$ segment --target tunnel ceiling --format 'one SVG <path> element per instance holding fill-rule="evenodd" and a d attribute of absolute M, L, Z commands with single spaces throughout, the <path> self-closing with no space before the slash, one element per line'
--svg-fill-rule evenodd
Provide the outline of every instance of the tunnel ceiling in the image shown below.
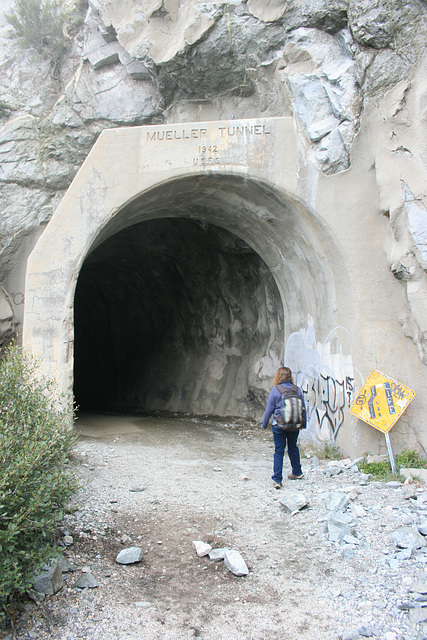
<path fill-rule="evenodd" d="M 93 244 L 93 248 L 124 228 L 148 219 L 170 217 L 193 219 L 212 224 L 229 231 L 245 241 L 263 260 L 269 268 L 276 282 L 282 298 L 288 333 L 306 326 L 307 318 L 312 318 L 319 331 L 327 333 L 335 323 L 335 279 L 345 280 L 346 272 L 342 258 L 333 245 L 329 231 L 321 226 L 319 221 L 296 200 L 284 195 L 270 185 L 251 179 L 233 175 L 216 173 L 196 176 L 189 176 L 164 182 L 125 204 L 100 231 Z"/>
<path fill-rule="evenodd" d="M 113 411 L 164 410 L 216 415 L 259 415 L 265 400 L 265 392 L 260 386 L 258 372 L 261 359 L 267 355 L 278 362 L 283 350 L 283 307 L 277 287 L 267 266 L 246 242 L 225 230 L 203 221 L 163 218 L 139 223 L 123 229 L 100 244 L 87 258 L 81 270 L 75 295 L 75 398 L 81 408 Z"/>

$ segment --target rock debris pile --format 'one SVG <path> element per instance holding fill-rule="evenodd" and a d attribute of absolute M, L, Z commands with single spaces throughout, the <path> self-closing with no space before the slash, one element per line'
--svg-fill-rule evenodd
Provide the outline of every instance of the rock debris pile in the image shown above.
<path fill-rule="evenodd" d="M 76 456 L 83 461 L 78 468 L 82 488 L 62 527 L 62 588 L 43 587 L 45 593 L 58 592 L 27 605 L 18 625 L 18 639 L 73 640 L 78 638 L 187 639 L 219 640 L 231 637 L 243 640 L 284 638 L 292 626 L 301 640 L 353 640 L 368 637 L 390 640 L 420 640 L 427 637 L 427 488 L 423 483 L 377 482 L 359 471 L 354 461 L 326 461 L 313 457 L 303 460 L 304 480 L 285 482 L 281 490 L 274 490 L 271 475 L 273 444 L 267 435 L 254 430 L 251 438 L 206 421 L 173 431 L 174 420 L 166 426 L 156 419 L 157 429 L 100 438 L 84 438 L 78 443 Z"/>

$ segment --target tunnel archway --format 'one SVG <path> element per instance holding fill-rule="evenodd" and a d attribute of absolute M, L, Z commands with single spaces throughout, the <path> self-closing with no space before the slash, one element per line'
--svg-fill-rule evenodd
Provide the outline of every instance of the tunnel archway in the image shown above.
<path fill-rule="evenodd" d="M 266 184 L 230 175 L 184 177 L 166 182 L 128 202 L 99 233 L 81 268 L 74 303 L 74 391 L 77 402 L 82 408 L 113 411 L 165 410 L 217 415 L 238 415 L 258 417 L 265 405 L 266 390 L 277 367 L 283 362 L 285 317 L 290 328 L 317 310 L 325 323 L 332 311 L 333 290 L 318 249 L 319 237 L 310 227 L 310 216 L 294 202 L 281 196 Z"/>
<path fill-rule="evenodd" d="M 257 282 L 268 290 L 273 279 L 282 301 L 265 296 L 265 304 L 260 307 L 265 337 L 262 356 L 253 349 L 244 364 L 245 377 L 255 376 L 253 389 L 267 390 L 284 348 L 284 337 L 311 324 L 320 335 L 326 335 L 337 322 L 337 290 L 347 314 L 351 313 L 351 294 L 344 260 L 337 248 L 330 228 L 300 196 L 296 135 L 292 119 L 279 118 L 236 122 L 231 128 L 220 122 L 200 123 L 196 125 L 139 127 L 104 131 L 82 166 L 28 260 L 23 344 L 42 360 L 43 372 L 56 377 L 62 390 L 70 397 L 73 387 L 74 359 L 74 310 L 76 287 L 79 277 L 120 233 L 146 223 L 171 219 L 220 230 L 214 233 L 219 249 L 209 246 L 219 257 L 227 255 L 225 271 L 235 269 L 229 258 L 229 248 L 236 240 L 225 240 L 225 232 L 245 243 L 254 253 L 251 258 L 258 266 L 252 270 L 247 291 Z M 228 400 L 218 411 L 235 413 L 234 406 L 247 403 L 248 389 L 242 394 L 234 384 L 227 386 Z M 277 326 L 285 324 L 281 347 L 271 348 L 281 330 Z M 213 144 L 201 147 L 201 137 Z M 229 300 L 225 316 L 231 319 Z M 244 293 L 243 300 L 248 301 L 252 295 Z M 209 149 L 215 150 L 210 164 Z M 127 398 L 128 407 L 136 399 Z M 201 410 L 205 411 L 208 403 L 201 404 Z"/>

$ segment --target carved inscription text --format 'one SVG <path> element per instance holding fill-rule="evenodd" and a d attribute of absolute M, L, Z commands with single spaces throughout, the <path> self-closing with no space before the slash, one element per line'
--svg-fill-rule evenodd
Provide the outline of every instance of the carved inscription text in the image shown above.
<path fill-rule="evenodd" d="M 229 126 L 212 125 L 209 129 L 205 127 L 191 127 L 179 126 L 168 128 L 155 129 L 150 127 L 146 133 L 146 142 L 164 142 L 169 141 L 173 142 L 189 140 L 198 140 L 199 144 L 193 149 L 193 165 L 205 166 L 223 164 L 236 164 L 240 163 L 227 152 L 228 145 L 237 139 L 257 137 L 270 135 L 271 131 L 267 125 L 250 123 L 237 123 Z M 211 140 L 215 140 L 216 144 L 211 144 Z"/>

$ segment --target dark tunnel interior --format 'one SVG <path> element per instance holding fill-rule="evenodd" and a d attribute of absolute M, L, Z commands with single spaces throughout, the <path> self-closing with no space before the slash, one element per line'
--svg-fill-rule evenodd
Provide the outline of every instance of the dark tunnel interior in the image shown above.
<path fill-rule="evenodd" d="M 270 381 L 264 389 L 259 376 L 260 360 L 268 353 L 275 353 L 279 359 L 283 349 L 283 308 L 278 289 L 269 270 L 259 255 L 241 239 L 220 227 L 190 219 L 162 218 L 141 222 L 116 233 L 94 249 L 87 257 L 82 267 L 75 292 L 74 395 L 80 410 L 128 413 L 150 411 L 167 411 L 218 416 L 232 415 L 257 417 L 262 414 Z"/>

